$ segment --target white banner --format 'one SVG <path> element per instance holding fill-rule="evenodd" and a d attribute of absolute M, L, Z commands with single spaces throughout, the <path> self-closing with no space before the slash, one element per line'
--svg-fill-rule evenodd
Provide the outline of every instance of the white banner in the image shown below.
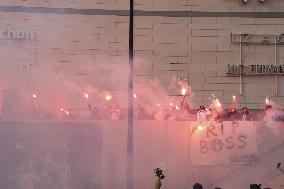
<path fill-rule="evenodd" d="M 227 121 L 222 123 L 212 122 L 190 122 L 191 144 L 191 157 L 193 165 L 205 165 L 228 164 L 248 164 L 256 161 L 257 155 L 256 130 L 256 126 L 255 122 L 241 121 L 235 122 Z"/>

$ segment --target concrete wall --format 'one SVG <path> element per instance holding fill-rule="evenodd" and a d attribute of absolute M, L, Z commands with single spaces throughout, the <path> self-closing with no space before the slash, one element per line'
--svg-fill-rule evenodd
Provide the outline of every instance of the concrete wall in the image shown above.
<path fill-rule="evenodd" d="M 191 145 L 190 128 L 194 124 L 190 122 L 164 121 L 136 121 L 134 125 L 134 188 L 138 189 L 147 188 L 152 188 L 155 180 L 153 173 L 155 167 L 162 167 L 165 171 L 166 178 L 163 183 L 163 187 L 168 189 L 175 188 L 186 189 L 191 188 L 195 182 L 200 182 L 207 188 L 212 188 L 217 187 L 234 189 L 249 188 L 249 184 L 255 183 L 262 184 L 262 187 L 270 187 L 274 189 L 280 189 L 283 185 L 283 176 L 275 167 L 277 163 L 283 161 L 283 123 L 274 123 L 273 130 L 260 122 L 256 122 L 257 130 L 257 161 L 250 164 L 212 165 L 204 165 L 202 166 L 194 165 L 191 160 Z M 103 143 L 104 154 L 103 152 L 104 171 L 109 174 L 104 174 L 104 188 L 126 188 L 126 171 L 125 167 L 126 159 L 126 127 L 127 122 L 121 121 L 119 122 L 104 122 L 103 133 Z"/>
<path fill-rule="evenodd" d="M 101 188 L 103 187 L 103 171 L 102 149 L 103 133 L 100 127 L 94 127 L 90 124 L 86 123 L 40 122 L 25 122 L 21 121 L 17 122 L 1 122 L 0 134 L 1 136 L 1 143 L 0 147 L 1 151 L 0 160 L 1 167 L 0 182 L 3 188 L 31 189 L 40 188 Z"/>
<path fill-rule="evenodd" d="M 239 78 L 226 76 L 226 64 L 239 64 L 239 46 L 230 42 L 230 34 L 242 32 L 253 33 L 283 33 L 284 15 L 280 12 L 284 11 L 284 2 L 275 0 L 266 0 L 262 5 L 255 0 L 249 0 L 248 4 L 244 5 L 237 0 L 218 0 L 214 1 L 206 0 L 136 0 L 135 8 L 139 10 L 135 19 L 135 75 L 135 81 L 142 81 L 150 78 L 160 80 L 165 87 L 169 85 L 173 77 L 187 78 L 195 94 L 193 100 L 195 108 L 202 104 L 207 104 L 209 96 L 213 93 L 227 106 L 231 101 L 231 95 L 236 94 L 240 107 L 244 105 L 254 109 L 262 109 L 265 96 L 271 96 L 273 100 L 282 105 L 284 101 L 283 76 L 278 77 L 278 85 L 279 93 L 275 97 L 275 77 L 264 76 L 248 77 L 243 79 L 243 96 L 239 96 Z M 8 29 L 33 31 L 37 33 L 33 51 L 32 43 L 26 42 L 24 46 L 1 40 L 0 62 L 13 62 L 20 65 L 25 64 L 29 67 L 36 67 L 36 65 L 45 65 L 53 71 L 66 74 L 71 82 L 80 83 L 86 83 L 113 90 L 116 95 L 123 99 L 127 85 L 127 78 L 124 72 L 113 71 L 118 67 L 126 67 L 128 47 L 128 19 L 127 15 L 128 1 L 124 0 L 113 0 L 57 1 L 53 0 L 43 1 L 29 0 L 25 1 L 15 0 L 0 1 L 0 28 L 3 30 Z M 243 46 L 243 64 L 274 64 L 273 46 Z M 279 46 L 278 51 L 277 63 L 282 65 L 284 47 Z M 103 83 L 91 77 L 95 74 L 104 79 Z M 169 90 L 168 95 L 178 95 L 178 90 Z M 95 67 L 96 71 L 83 68 L 91 65 Z M 74 8 L 72 9 L 56 9 L 58 8 Z M 18 6 L 30 7 L 24 9 Z M 16 52 L 11 56 L 10 51 Z M 231 12 L 237 12 L 231 16 Z M 266 13 L 259 17 L 262 12 Z M 210 15 L 207 11 L 213 12 Z M 94 9 L 103 9 L 99 11 Z M 110 75 L 114 76 L 105 78 Z"/>
<path fill-rule="evenodd" d="M 1 185 L 9 187 L 8 183 L 16 183 L 18 177 L 26 179 L 26 183 L 34 183 L 29 180 L 34 177 L 24 177 L 34 175 L 44 180 L 52 179 L 56 172 L 58 165 L 67 171 L 60 175 L 58 183 L 63 183 L 69 188 L 102 188 L 106 189 L 119 188 L 126 188 L 127 138 L 127 121 L 105 121 L 83 122 L 0 122 L 0 129 L 1 141 L 0 145 L 1 153 L 0 157 L 1 161 Z M 192 155 L 190 129 L 194 124 L 190 122 L 164 121 L 135 121 L 134 128 L 134 150 L 133 154 L 134 184 L 134 189 L 154 188 L 155 177 L 153 172 L 153 168 L 160 167 L 164 169 L 166 178 L 163 182 L 163 188 L 168 189 L 178 188 L 183 189 L 191 188 L 195 182 L 200 182 L 207 188 L 221 187 L 227 189 L 249 188 L 249 184 L 257 183 L 277 189 L 283 184 L 283 175 L 276 168 L 277 162 L 283 162 L 283 151 L 284 147 L 283 132 L 283 123 L 274 123 L 272 129 L 259 122 L 257 124 L 257 159 L 254 163 L 244 164 L 194 165 L 191 160 Z M 16 175 L 15 181 L 8 179 Z M 21 187 L 11 187 L 14 188 L 26 188 L 23 184 Z M 55 188 L 64 188 L 62 184 Z"/>

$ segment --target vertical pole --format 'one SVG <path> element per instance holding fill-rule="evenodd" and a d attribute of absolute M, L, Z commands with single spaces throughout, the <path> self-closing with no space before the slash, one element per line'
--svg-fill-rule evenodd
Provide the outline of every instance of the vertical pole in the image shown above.
<path fill-rule="evenodd" d="M 241 67 L 242 65 L 242 34 L 240 34 L 240 40 L 239 38 L 240 42 L 240 60 L 239 61 L 241 62 L 239 63 Z M 241 74 L 243 73 L 240 73 L 240 79 L 239 77 L 240 81 L 240 96 L 244 95 L 243 94 L 242 79 L 242 75 Z"/>
<path fill-rule="evenodd" d="M 129 68 L 128 89 L 128 123 L 127 142 L 127 189 L 133 189 L 133 66 L 134 36 L 134 0 L 130 0 L 130 5 L 129 32 Z"/>
<path fill-rule="evenodd" d="M 35 57 L 35 39 L 33 39 L 32 42 L 32 61 L 34 61 Z"/>
<path fill-rule="evenodd" d="M 275 37 L 275 44 L 274 49 L 275 47 L 274 52 L 274 63 L 276 67 L 277 64 L 277 46 L 278 38 L 276 34 Z M 278 78 L 276 74 L 275 77 L 275 96 L 278 96 Z"/>

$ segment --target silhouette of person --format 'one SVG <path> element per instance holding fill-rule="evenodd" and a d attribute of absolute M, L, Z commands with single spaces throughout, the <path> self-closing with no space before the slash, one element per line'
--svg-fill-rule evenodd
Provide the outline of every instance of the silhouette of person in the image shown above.
<path fill-rule="evenodd" d="M 193 189 L 203 189 L 203 187 L 200 183 L 196 183 L 193 185 Z"/>

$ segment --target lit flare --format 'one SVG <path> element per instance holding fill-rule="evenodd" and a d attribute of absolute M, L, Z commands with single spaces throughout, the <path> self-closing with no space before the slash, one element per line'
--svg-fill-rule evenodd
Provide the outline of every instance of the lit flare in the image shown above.
<path fill-rule="evenodd" d="M 89 97 L 88 93 L 84 93 L 84 96 L 87 100 Z"/>
<path fill-rule="evenodd" d="M 232 97 L 234 103 L 236 100 L 236 96 L 234 95 Z"/>
<path fill-rule="evenodd" d="M 178 105 L 175 106 L 176 110 L 180 110 L 179 109 Z"/>
<path fill-rule="evenodd" d="M 181 91 L 182 95 L 186 95 L 187 91 L 187 89 L 186 88 L 182 88 Z"/>
<path fill-rule="evenodd" d="M 220 108 L 221 108 L 222 105 L 220 101 L 218 100 L 220 99 L 216 99 L 215 102 L 217 107 Z"/>
<path fill-rule="evenodd" d="M 111 101 L 112 100 L 112 96 L 110 95 L 108 95 L 104 98 L 108 101 Z"/>
<path fill-rule="evenodd" d="M 205 128 L 203 125 L 198 125 L 197 128 L 200 132 L 201 131 Z"/>
<path fill-rule="evenodd" d="M 269 100 L 270 102 L 269 97 L 266 97 L 265 101 L 266 105 L 269 105 Z"/>

